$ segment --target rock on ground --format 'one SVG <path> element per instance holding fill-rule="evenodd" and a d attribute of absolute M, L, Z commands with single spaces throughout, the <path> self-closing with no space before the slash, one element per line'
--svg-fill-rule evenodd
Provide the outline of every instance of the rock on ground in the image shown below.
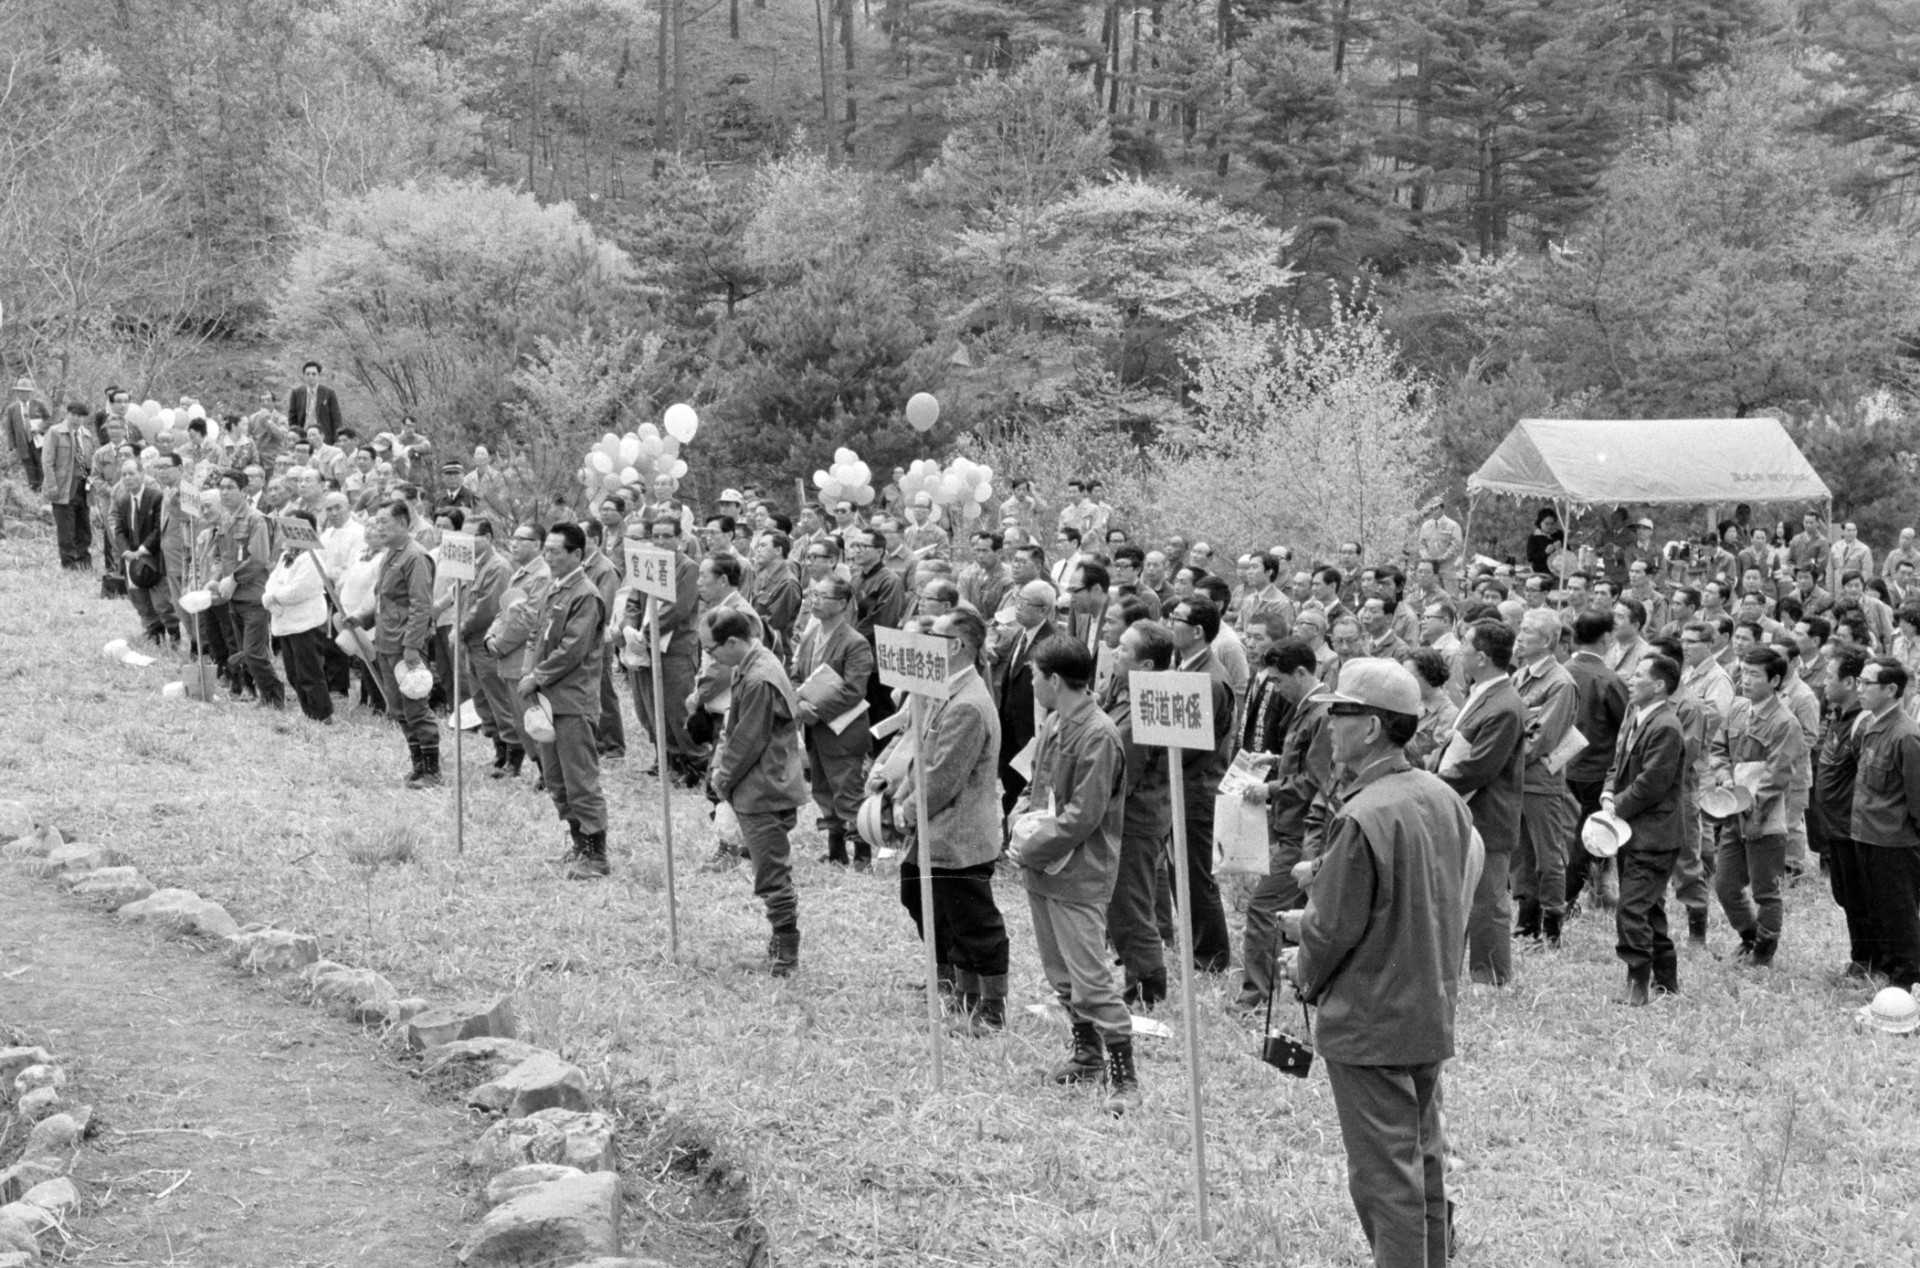
<path fill-rule="evenodd" d="M 423 1054 L 423 1073 L 438 1073 L 451 1067 L 471 1067 L 488 1079 L 497 1078 L 544 1050 L 520 1040 L 508 1038 L 485 1037 L 444 1043 L 429 1049 Z"/>
<path fill-rule="evenodd" d="M 94 843 L 62 843 L 52 849 L 43 857 L 26 861 L 23 865 L 28 874 L 43 877 L 59 876 L 63 873 L 91 871 L 124 864 L 125 857 L 112 847 Z"/>
<path fill-rule="evenodd" d="M 34 829 L 34 821 L 30 812 L 23 803 L 9 800 L 0 802 L 0 843 L 9 842 L 32 833 Z"/>
<path fill-rule="evenodd" d="M 17 1115 L 28 1123 L 36 1123 L 57 1111 L 61 1102 L 57 1088 L 49 1086 L 33 1089 L 21 1097 L 16 1106 Z"/>
<path fill-rule="evenodd" d="M 61 1177 L 39 1183 L 27 1191 L 21 1200 L 27 1204 L 38 1207 L 61 1219 L 79 1203 L 79 1193 L 69 1178 Z"/>
<path fill-rule="evenodd" d="M 36 1124 L 30 1133 L 22 1153 L 25 1159 L 57 1158 L 59 1154 L 76 1146 L 84 1136 L 91 1114 L 91 1108 L 83 1106 L 70 1111 L 56 1114 Z"/>
<path fill-rule="evenodd" d="M 66 1072 L 56 1064 L 43 1062 L 28 1066 L 17 1073 L 13 1080 L 14 1093 L 17 1098 L 31 1091 L 42 1088 L 62 1088 L 66 1082 Z"/>
<path fill-rule="evenodd" d="M 0 1047 L 0 1086 L 11 1086 L 16 1076 L 28 1067 L 53 1063 L 53 1057 L 43 1047 Z"/>
<path fill-rule="evenodd" d="M 501 1173 L 490 1180 L 486 1188 L 486 1199 L 489 1206 L 497 1205 L 524 1189 L 538 1185 L 583 1174 L 578 1168 L 549 1163 L 529 1163 Z"/>
<path fill-rule="evenodd" d="M 547 1109 L 522 1118 L 501 1120 L 482 1134 L 471 1156 L 471 1165 L 488 1177 L 530 1162 L 560 1163 L 590 1172 L 612 1171 L 616 1164 L 613 1122 L 603 1113 Z"/>
<path fill-rule="evenodd" d="M 358 1021 L 379 1021 L 384 1019 L 386 1008 L 398 998 L 398 993 L 390 981 L 373 970 L 347 967 L 331 961 L 321 960 L 307 967 L 305 973 L 317 999 L 344 1004 L 349 1018 Z"/>
<path fill-rule="evenodd" d="M 227 939 L 226 959 L 237 967 L 257 973 L 277 974 L 298 970 L 316 962 L 318 958 L 318 940 L 312 936 L 262 925 L 248 925 Z"/>
<path fill-rule="evenodd" d="M 510 997 L 502 996 L 488 1003 L 474 1003 L 431 1009 L 416 1016 L 407 1025 L 408 1042 L 416 1051 L 457 1041 L 485 1037 L 514 1038 L 517 1034 L 517 1024 Z"/>
<path fill-rule="evenodd" d="M 45 1180 L 55 1179 L 60 1175 L 59 1168 L 45 1162 L 33 1161 L 24 1161 L 0 1170 L 0 1206 L 20 1200 L 28 1189 Z"/>
<path fill-rule="evenodd" d="M 73 893 L 101 903 L 109 910 L 115 910 L 151 896 L 156 889 L 134 866 L 113 866 L 88 871 L 68 873 L 61 882 L 70 886 Z"/>
<path fill-rule="evenodd" d="M 472 1090 L 467 1097 L 468 1105 L 518 1118 L 538 1111 L 554 1108 L 582 1111 L 592 1108 L 585 1075 L 580 1068 L 549 1052 L 542 1052 L 528 1058 L 505 1074 Z"/>
<path fill-rule="evenodd" d="M 57 828 L 50 826 L 42 826 L 0 847 L 0 856 L 16 858 L 42 858 L 64 843 L 64 838 Z"/>
<path fill-rule="evenodd" d="M 121 907 L 116 914 L 122 919 L 156 923 L 177 933 L 198 935 L 213 938 L 226 938 L 238 932 L 238 925 L 220 905 L 184 889 L 160 889 L 148 897 Z"/>
<path fill-rule="evenodd" d="M 458 1261 L 469 1268 L 493 1268 L 561 1262 L 580 1257 L 617 1256 L 621 1247 L 620 1182 L 615 1174 L 604 1172 L 565 1178 L 526 1188 L 487 1213 L 461 1250 Z"/>

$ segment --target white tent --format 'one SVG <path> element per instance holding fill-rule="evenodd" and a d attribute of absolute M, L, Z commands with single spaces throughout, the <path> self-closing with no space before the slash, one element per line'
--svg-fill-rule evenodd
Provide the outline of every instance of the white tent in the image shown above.
<path fill-rule="evenodd" d="M 1827 502 L 1831 493 L 1776 419 L 1764 418 L 1673 420 L 1522 420 L 1466 483 L 1471 496 L 1484 492 L 1580 505 L 1635 503 L 1672 504 L 1735 502 Z"/>

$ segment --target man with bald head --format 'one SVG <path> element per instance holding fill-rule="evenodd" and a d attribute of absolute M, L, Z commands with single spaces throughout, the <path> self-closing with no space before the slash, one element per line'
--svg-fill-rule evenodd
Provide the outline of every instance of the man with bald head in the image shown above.
<path fill-rule="evenodd" d="M 1056 591 L 1051 583 L 1036 578 L 1020 586 L 1013 603 L 1014 626 L 996 648 L 991 667 L 996 707 L 1001 735 L 999 766 L 1003 820 L 1027 786 L 1027 779 L 1012 767 L 1012 759 L 1028 746 L 1037 733 L 1037 709 L 1032 688 L 1032 658 L 1036 645 L 1060 634 L 1053 620 Z"/>

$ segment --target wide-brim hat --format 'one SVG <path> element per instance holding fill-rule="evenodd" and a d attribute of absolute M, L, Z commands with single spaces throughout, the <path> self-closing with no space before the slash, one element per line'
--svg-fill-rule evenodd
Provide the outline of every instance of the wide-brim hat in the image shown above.
<path fill-rule="evenodd" d="M 1752 791 L 1743 786 L 1735 785 L 1727 788 L 1716 787 L 1703 790 L 1699 796 L 1698 805 L 1702 815 L 1715 820 L 1731 818 L 1750 811 L 1753 801 Z"/>
<path fill-rule="evenodd" d="M 1599 858 L 1610 858 L 1616 855 L 1621 847 L 1632 837 L 1631 826 L 1609 811 L 1602 810 L 1588 817 L 1581 830 L 1581 840 L 1588 853 Z"/>
<path fill-rule="evenodd" d="M 1877 993 L 1872 1001 L 1855 1012 L 1857 1023 L 1864 1028 L 1890 1034 L 1908 1034 L 1920 1027 L 1920 1004 L 1907 989 L 1896 986 L 1888 986 Z"/>

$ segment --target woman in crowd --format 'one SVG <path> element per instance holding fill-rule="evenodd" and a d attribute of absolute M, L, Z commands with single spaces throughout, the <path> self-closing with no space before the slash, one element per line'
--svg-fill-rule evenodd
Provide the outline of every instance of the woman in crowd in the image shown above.
<path fill-rule="evenodd" d="M 316 551 L 304 549 L 285 549 L 266 581 L 262 601 L 269 614 L 271 635 L 278 641 L 287 681 L 306 716 L 318 722 L 330 722 L 333 708 L 325 671 L 328 608 Z M 303 507 L 284 512 L 287 518 L 298 519 L 317 529 L 314 515 Z"/>

